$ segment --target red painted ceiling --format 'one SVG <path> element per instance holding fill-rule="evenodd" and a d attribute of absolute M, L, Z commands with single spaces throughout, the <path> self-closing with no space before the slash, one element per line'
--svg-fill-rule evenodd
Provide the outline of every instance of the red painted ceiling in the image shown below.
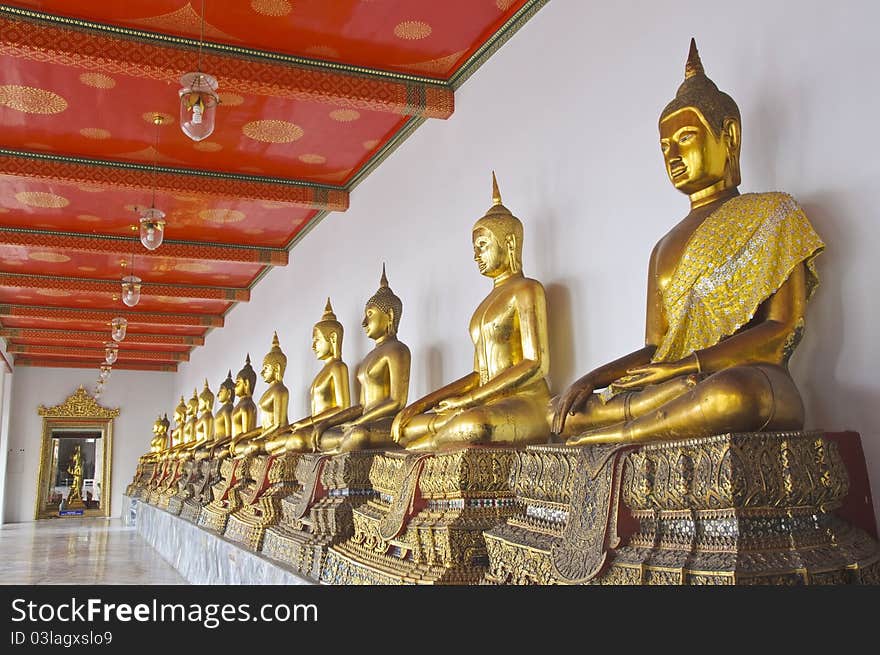
<path fill-rule="evenodd" d="M 202 69 L 218 78 L 220 101 L 213 135 L 195 143 L 179 130 L 179 75 L 198 66 L 202 2 L 195 0 L 130 0 L 122 4 L 79 0 L 30 0 L 0 5 L 0 331 L 18 365 L 98 367 L 113 315 L 127 316 L 129 337 L 121 346 L 117 367 L 172 371 L 237 302 L 247 301 L 251 288 L 271 265 L 286 265 L 288 252 L 309 225 L 329 211 L 345 211 L 350 189 L 386 155 L 387 145 L 408 134 L 413 120 L 450 117 L 457 80 L 483 61 L 481 47 L 509 37 L 544 0 L 244 0 L 234 3 L 205 0 Z M 165 245 L 150 253 L 137 242 L 137 212 L 152 205 L 166 213 Z M 133 273 L 144 281 L 140 304 L 130 309 L 120 301 L 120 278 Z"/>

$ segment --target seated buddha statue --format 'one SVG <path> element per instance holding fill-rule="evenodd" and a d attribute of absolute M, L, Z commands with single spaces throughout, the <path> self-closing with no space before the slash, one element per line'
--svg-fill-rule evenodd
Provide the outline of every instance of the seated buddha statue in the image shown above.
<path fill-rule="evenodd" d="M 198 448 L 214 441 L 214 422 L 213 409 L 215 397 L 209 387 L 207 379 L 205 379 L 203 391 L 199 394 L 198 401 L 198 415 L 195 427 L 195 435 L 196 437 L 194 446 Z"/>
<path fill-rule="evenodd" d="M 217 398 L 220 404 L 219 408 L 212 418 L 210 430 L 213 434 L 213 438 L 206 442 L 195 454 L 197 461 L 214 456 L 222 448 L 228 444 L 232 437 L 232 423 L 233 403 L 235 396 L 235 383 L 232 378 L 230 370 L 218 389 Z M 210 404 L 211 409 L 213 406 L 213 398 Z"/>
<path fill-rule="evenodd" d="M 319 451 L 331 453 L 383 448 L 394 444 L 391 438 L 391 425 L 395 415 L 406 406 L 409 383 L 411 355 L 407 346 L 398 340 L 397 334 L 403 308 L 401 299 L 390 289 L 383 265 L 379 290 L 366 302 L 362 324 L 367 336 L 375 341 L 374 349 L 362 360 L 357 369 L 357 378 L 360 384 L 360 403 L 338 413 L 333 420 L 345 422 L 324 432 L 319 444 Z"/>
<path fill-rule="evenodd" d="M 166 413 L 165 415 L 159 415 L 154 423 L 153 430 L 154 436 L 150 443 L 150 448 L 149 457 L 153 459 L 157 458 L 169 445 L 168 437 L 169 421 Z"/>
<path fill-rule="evenodd" d="M 741 122 L 738 106 L 706 76 L 693 40 L 682 84 L 659 118 L 660 143 L 669 179 L 675 188 L 690 198 L 690 212 L 657 243 L 650 257 L 645 347 L 587 373 L 554 401 L 553 431 L 568 438 L 568 444 L 639 442 L 708 436 L 728 432 L 795 430 L 803 428 L 804 410 L 801 398 L 786 365 L 803 332 L 805 306 L 818 282 L 812 260 L 825 247 L 797 203 L 785 193 L 739 194 Z"/>
<path fill-rule="evenodd" d="M 549 370 L 549 351 L 545 291 L 539 282 L 524 276 L 521 263 L 523 225 L 502 203 L 496 179 L 493 172 L 493 205 L 474 225 L 472 235 L 474 258 L 481 274 L 492 279 L 493 288 L 477 308 L 470 321 L 469 330 L 474 347 L 474 370 L 463 377 L 427 395 L 401 411 L 394 420 L 392 434 L 394 440 L 409 450 L 434 451 L 442 448 L 480 444 L 512 446 L 547 441 L 550 435 L 545 411 L 550 397 L 546 376 Z"/>
<path fill-rule="evenodd" d="M 271 348 L 264 358 L 261 370 L 261 377 L 269 386 L 262 395 L 259 402 L 260 418 L 260 429 L 253 434 L 237 441 L 234 440 L 232 449 L 235 456 L 240 456 L 261 451 L 263 443 L 275 437 L 279 432 L 286 431 L 289 425 L 288 412 L 289 392 L 283 381 L 287 360 L 286 356 L 280 348 L 280 344 L 276 333 L 274 333 Z"/>
<path fill-rule="evenodd" d="M 196 426 L 198 418 L 199 406 L 198 390 L 195 388 L 193 394 L 187 403 L 186 419 L 184 424 L 183 433 L 183 442 L 181 451 L 188 450 L 196 440 Z"/>
<path fill-rule="evenodd" d="M 244 367 L 237 373 L 234 390 L 235 396 L 239 399 L 234 408 L 231 415 L 232 427 L 230 448 L 228 453 L 233 454 L 236 443 L 236 439 L 252 433 L 256 427 L 257 409 L 252 397 L 256 381 L 256 374 L 251 365 L 249 355 L 247 355 Z"/>
<path fill-rule="evenodd" d="M 312 452 L 316 451 L 322 435 L 326 429 L 343 421 L 338 416 L 341 411 L 350 407 L 348 368 L 341 358 L 343 327 L 337 320 L 328 297 L 322 320 L 315 324 L 313 330 L 313 350 L 319 360 L 323 361 L 324 365 L 311 384 L 309 394 L 311 401 L 311 414 L 290 425 L 290 431 L 265 441 L 264 448 L 267 453 L 276 455 L 287 452 Z"/>
<path fill-rule="evenodd" d="M 173 411 L 173 418 L 176 426 L 171 430 L 171 437 L 168 446 L 167 451 L 174 449 L 184 442 L 184 428 L 187 418 L 187 404 L 184 396 L 181 396 L 179 404 Z"/>

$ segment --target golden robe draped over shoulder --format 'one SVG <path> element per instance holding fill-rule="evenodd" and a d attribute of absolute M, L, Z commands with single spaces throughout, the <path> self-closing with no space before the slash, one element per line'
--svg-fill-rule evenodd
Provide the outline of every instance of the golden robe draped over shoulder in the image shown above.
<path fill-rule="evenodd" d="M 749 322 L 760 304 L 780 288 L 797 265 L 805 262 L 807 271 L 807 295 L 811 296 L 818 282 L 813 260 L 825 247 L 796 201 L 786 193 L 773 192 L 741 195 L 729 200 L 707 217 L 691 236 L 669 284 L 662 294 L 662 305 L 668 328 L 653 357 L 653 362 L 669 362 L 681 359 L 700 349 L 714 345 Z"/>

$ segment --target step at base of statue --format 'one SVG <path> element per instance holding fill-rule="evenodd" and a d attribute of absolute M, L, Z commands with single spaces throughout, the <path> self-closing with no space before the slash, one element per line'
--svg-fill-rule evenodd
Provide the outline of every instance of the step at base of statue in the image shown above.
<path fill-rule="evenodd" d="M 266 530 L 277 524 L 281 517 L 281 499 L 297 490 L 296 477 L 296 465 L 302 454 L 296 453 L 285 453 L 279 456 L 258 455 L 253 458 L 250 468 L 252 482 L 247 488 L 240 491 L 239 495 L 241 506 L 229 515 L 223 536 L 254 551 L 260 550 Z M 259 483 L 266 485 L 257 499 L 253 499 Z"/>
<path fill-rule="evenodd" d="M 488 563 L 483 531 L 501 522 L 515 512 L 513 497 L 508 485 L 509 474 L 517 456 L 514 449 L 472 447 L 454 451 L 432 454 L 388 452 L 375 456 L 369 475 L 372 488 L 378 495 L 352 510 L 353 536 L 329 549 L 321 576 L 321 582 L 335 584 L 471 584 L 480 580 Z"/>
<path fill-rule="evenodd" d="M 846 498 L 849 480 L 836 444 L 817 431 L 733 434 L 624 448 L 604 447 L 531 446 L 521 453 L 511 475 L 519 512 L 485 533 L 490 563 L 484 582 L 492 584 L 839 584 L 880 582 L 880 548 L 875 540 L 832 514 Z M 627 514 L 639 524 L 626 530 Z"/>
<path fill-rule="evenodd" d="M 281 503 L 281 518 L 278 525 L 267 529 L 262 548 L 263 554 L 281 562 L 314 579 L 320 578 L 328 547 L 351 537 L 353 533 L 352 511 L 374 494 L 370 486 L 369 473 L 374 457 L 382 451 L 364 451 L 331 456 L 316 454 L 302 455 L 295 474 L 301 490 L 284 498 Z"/>
<path fill-rule="evenodd" d="M 198 523 L 199 516 L 204 506 L 196 499 L 191 498 L 184 501 L 183 506 L 180 512 L 180 517 L 192 523 Z"/>

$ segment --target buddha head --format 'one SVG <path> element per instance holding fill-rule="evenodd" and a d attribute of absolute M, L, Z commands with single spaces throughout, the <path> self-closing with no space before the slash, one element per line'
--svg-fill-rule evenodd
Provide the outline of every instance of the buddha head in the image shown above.
<path fill-rule="evenodd" d="M 280 344 L 277 336 L 277 332 L 274 332 L 270 351 L 265 355 L 261 371 L 261 375 L 265 382 L 271 384 L 275 382 L 281 382 L 286 368 L 287 360 L 286 356 L 280 348 Z"/>
<path fill-rule="evenodd" d="M 659 124 L 660 140 L 668 175 L 676 189 L 689 195 L 712 188 L 718 191 L 738 186 L 740 182 L 739 158 L 741 139 L 741 119 L 739 110 L 733 99 L 721 90 L 706 76 L 693 38 L 685 70 L 685 78 L 674 98 L 661 113 Z"/>
<path fill-rule="evenodd" d="M 175 424 L 179 427 L 185 422 L 187 413 L 187 404 L 184 396 L 181 396 L 180 401 L 178 405 L 175 409 L 173 413 Z"/>
<path fill-rule="evenodd" d="M 523 225 L 503 204 L 494 171 L 492 175 L 493 191 L 493 204 L 483 217 L 474 224 L 472 233 L 474 256 L 481 274 L 494 279 L 505 274 L 519 273 L 522 268 L 521 260 L 523 235 Z"/>
<path fill-rule="evenodd" d="M 236 377 L 234 392 L 239 398 L 250 397 L 253 393 L 256 381 L 256 374 L 251 365 L 249 354 L 246 357 L 246 362 L 244 366 L 238 373 Z"/>
<path fill-rule="evenodd" d="M 231 370 L 229 370 L 226 379 L 221 384 L 218 390 L 217 397 L 218 400 L 222 405 L 234 401 L 236 385 L 231 376 Z"/>
<path fill-rule="evenodd" d="M 202 391 L 199 395 L 199 404 L 198 408 L 200 413 L 211 412 L 213 408 L 215 397 L 212 391 L 210 390 L 207 379 L 205 379 L 204 387 Z"/>
<path fill-rule="evenodd" d="M 389 287 L 384 264 L 383 267 L 379 290 L 366 302 L 362 324 L 368 337 L 374 340 L 387 336 L 396 336 L 398 329 L 403 307 L 400 299 Z"/>
<path fill-rule="evenodd" d="M 331 305 L 330 298 L 328 297 L 322 319 L 314 325 L 312 348 L 319 360 L 337 359 L 341 358 L 341 352 L 343 336 L 343 326 L 338 321 Z"/>

